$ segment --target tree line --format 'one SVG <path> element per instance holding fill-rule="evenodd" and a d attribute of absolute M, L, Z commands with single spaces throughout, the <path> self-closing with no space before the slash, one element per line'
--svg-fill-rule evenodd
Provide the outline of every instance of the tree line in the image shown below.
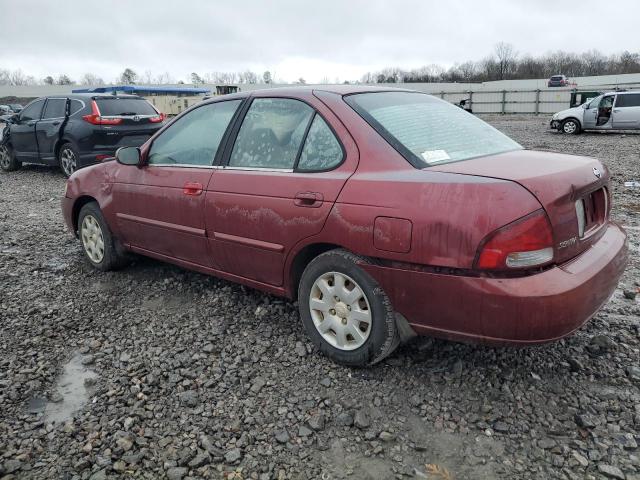
<path fill-rule="evenodd" d="M 176 80 L 169 72 L 154 74 L 149 69 L 141 75 L 131 68 L 126 68 L 123 72 L 111 82 L 107 82 L 102 78 L 92 73 L 87 73 L 77 80 L 73 80 L 66 74 L 49 75 L 41 79 L 37 79 L 33 76 L 24 74 L 20 69 L 14 70 L 0 69 L 0 85 L 24 86 L 35 85 L 72 85 L 95 86 L 118 83 L 127 84 L 186 84 L 184 80 L 180 79 Z M 202 84 L 269 84 L 274 82 L 270 70 L 260 74 L 247 70 L 240 72 L 213 72 L 201 74 L 193 72 L 188 76 L 191 84 L 195 85 Z M 297 83 L 306 83 L 301 77 Z"/>
<path fill-rule="evenodd" d="M 548 78 L 553 75 L 562 74 L 571 77 L 640 73 L 640 53 L 625 51 L 621 53 L 606 55 L 596 50 L 591 50 L 580 54 L 562 51 L 551 52 L 541 56 L 519 55 L 511 44 L 501 42 L 496 45 L 492 54 L 479 61 L 468 61 L 454 65 L 447 69 L 437 64 L 427 65 L 416 69 L 406 70 L 399 68 L 386 68 L 376 72 L 368 72 L 359 80 L 363 83 L 410 83 L 419 82 L 423 83 L 442 82 L 478 82 L 511 79 L 525 79 Z"/>
<path fill-rule="evenodd" d="M 499 42 L 491 54 L 479 61 L 468 61 L 454 65 L 447 69 L 437 63 L 410 70 L 394 67 L 366 73 L 359 80 L 345 83 L 388 83 L 479 82 L 496 80 L 546 78 L 556 74 L 563 74 L 570 77 L 640 73 L 640 54 L 627 51 L 606 55 L 596 50 L 591 50 L 580 54 L 562 51 L 551 52 L 540 56 L 520 55 L 511 44 Z M 109 83 L 140 84 L 260 84 L 285 83 L 267 70 L 261 74 L 248 70 L 237 72 L 221 72 L 217 71 L 205 73 L 192 72 L 185 81 L 181 79 L 176 80 L 169 72 L 154 74 L 150 69 L 141 74 L 130 68 L 125 68 L 123 72 Z M 36 85 L 41 84 L 98 86 L 108 84 L 103 79 L 92 73 L 87 73 L 77 80 L 73 80 L 66 74 L 48 75 L 40 80 L 19 70 L 0 69 L 0 85 Z M 294 84 L 306 84 L 304 78 L 300 77 Z M 321 83 L 330 83 L 326 76 Z M 334 83 L 341 83 L 338 78 Z"/>

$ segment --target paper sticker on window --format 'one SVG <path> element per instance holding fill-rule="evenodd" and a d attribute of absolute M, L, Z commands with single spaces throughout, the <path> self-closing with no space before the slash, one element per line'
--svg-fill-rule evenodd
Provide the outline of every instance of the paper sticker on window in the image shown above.
<path fill-rule="evenodd" d="M 431 163 L 435 163 L 450 160 L 449 156 L 445 150 L 428 150 L 421 153 L 422 157 L 426 162 Z"/>

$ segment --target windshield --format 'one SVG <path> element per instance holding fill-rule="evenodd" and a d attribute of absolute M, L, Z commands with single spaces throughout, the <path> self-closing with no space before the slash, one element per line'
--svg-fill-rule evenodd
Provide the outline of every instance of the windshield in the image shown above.
<path fill-rule="evenodd" d="M 426 94 L 407 92 L 378 92 L 349 95 L 344 100 L 358 113 L 416 168 L 465 160 L 478 157 L 522 149 L 520 145 L 488 124 L 464 110 L 449 103 Z"/>
<path fill-rule="evenodd" d="M 553 76 L 552 75 L 551 80 L 562 80 L 563 78 L 563 76 Z"/>
<path fill-rule="evenodd" d="M 141 98 L 130 98 L 108 97 L 104 97 L 102 98 L 96 98 L 96 102 L 101 115 L 104 116 L 120 116 L 143 115 L 158 115 L 154 107 L 145 100 Z"/>

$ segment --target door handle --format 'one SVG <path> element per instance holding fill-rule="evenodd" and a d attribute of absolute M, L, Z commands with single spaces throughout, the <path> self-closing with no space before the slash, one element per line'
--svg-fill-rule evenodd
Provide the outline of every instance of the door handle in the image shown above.
<path fill-rule="evenodd" d="M 618 113 L 621 111 L 618 109 L 614 109 L 613 111 L 614 113 Z"/>
<path fill-rule="evenodd" d="M 323 194 L 316 192 L 298 192 L 295 196 L 294 201 L 295 206 L 317 208 L 321 206 L 323 202 Z"/>
<path fill-rule="evenodd" d="M 195 182 L 186 182 L 184 185 L 183 189 L 183 193 L 184 195 L 195 196 L 201 195 L 201 194 L 203 190 L 203 186 L 201 183 Z"/>
<path fill-rule="evenodd" d="M 51 123 L 53 124 L 51 125 L 56 126 L 58 125 L 62 122 L 58 121 L 55 121 Z"/>

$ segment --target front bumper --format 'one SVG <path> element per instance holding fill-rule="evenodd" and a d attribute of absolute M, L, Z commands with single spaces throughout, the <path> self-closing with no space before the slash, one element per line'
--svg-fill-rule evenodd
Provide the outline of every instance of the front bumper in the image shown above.
<path fill-rule="evenodd" d="M 559 127 L 561 122 L 558 120 L 554 120 L 553 118 L 550 122 L 550 128 L 552 129 L 556 129 L 556 131 Z"/>
<path fill-rule="evenodd" d="M 450 339 L 498 345 L 503 344 L 532 344 L 549 342 L 567 336 L 591 318 L 612 295 L 625 268 L 628 254 L 628 248 L 625 231 L 611 222 L 601 239 L 585 252 L 568 262 L 537 274 L 514 278 L 497 278 L 450 275 L 372 265 L 363 266 L 381 285 L 390 298 L 395 310 L 406 318 L 416 333 Z"/>

